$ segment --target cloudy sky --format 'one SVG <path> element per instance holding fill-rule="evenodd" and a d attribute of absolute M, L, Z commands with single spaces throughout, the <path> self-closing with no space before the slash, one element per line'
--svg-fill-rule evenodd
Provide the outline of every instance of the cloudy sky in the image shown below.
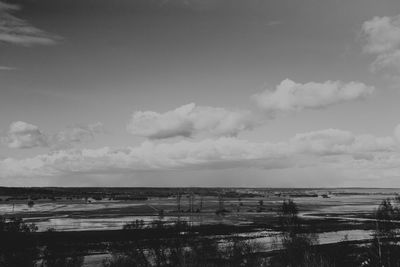
<path fill-rule="evenodd" d="M 400 187 L 400 3 L 394 0 L 159 0 L 0 0 L 0 186 L 222 186 L 305 187 L 344 186 Z"/>

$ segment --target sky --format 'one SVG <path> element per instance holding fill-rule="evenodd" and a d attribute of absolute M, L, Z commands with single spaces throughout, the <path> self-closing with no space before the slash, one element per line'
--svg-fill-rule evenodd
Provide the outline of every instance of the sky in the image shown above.
<path fill-rule="evenodd" d="M 172 0 L 0 0 L 0 186 L 163 186 L 310 187 L 400 187 L 400 4 L 397 0 Z"/>

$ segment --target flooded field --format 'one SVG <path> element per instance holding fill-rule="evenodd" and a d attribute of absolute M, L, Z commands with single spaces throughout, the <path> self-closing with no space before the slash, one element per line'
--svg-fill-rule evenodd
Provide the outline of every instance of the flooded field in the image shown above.
<path fill-rule="evenodd" d="M 58 231 L 112 230 L 119 229 L 129 221 L 142 220 L 147 224 L 155 220 L 168 221 L 184 220 L 197 224 L 223 223 L 232 224 L 252 222 L 254 218 L 273 216 L 275 207 L 288 197 L 268 194 L 262 197 L 244 198 L 225 198 L 223 205 L 229 212 L 222 216 L 218 216 L 214 213 L 219 204 L 218 198 L 209 196 L 203 197 L 195 196 L 194 205 L 198 212 L 187 212 L 190 204 L 187 199 L 181 199 L 182 212 L 177 212 L 177 198 L 154 198 L 143 201 L 90 200 L 90 202 L 82 200 L 78 201 L 59 200 L 51 202 L 47 201 L 39 201 L 31 206 L 21 202 L 7 203 L 3 201 L 0 205 L 0 214 L 10 216 L 20 216 L 28 222 L 34 222 L 41 232 L 51 228 Z M 395 197 L 398 191 L 385 189 L 368 190 L 354 189 L 353 191 L 341 189 L 335 191 L 331 190 L 329 197 L 290 197 L 299 205 L 300 216 L 307 218 L 323 218 L 327 217 L 351 220 L 363 220 L 365 214 L 369 214 L 374 211 L 383 199 Z M 263 208 L 262 212 L 255 211 L 262 200 Z M 316 190 L 311 192 L 321 193 Z"/>
<path fill-rule="evenodd" d="M 156 222 L 161 222 L 165 225 L 172 224 L 179 221 L 198 226 L 202 225 L 207 226 L 224 224 L 233 226 L 248 225 L 254 225 L 252 230 L 237 234 L 237 236 L 259 243 L 261 252 L 273 251 L 282 248 L 281 233 L 268 225 L 276 221 L 277 212 L 284 199 L 291 199 L 297 204 L 299 211 L 298 217 L 309 222 L 310 228 L 317 227 L 314 234 L 318 244 L 332 244 L 344 241 L 357 241 L 368 240 L 373 237 L 373 231 L 362 224 L 375 221 L 370 217 L 384 199 L 397 197 L 397 190 L 391 189 L 325 189 L 293 190 L 289 191 L 249 189 L 245 192 L 254 192 L 254 196 L 221 197 L 220 195 L 203 195 L 187 192 L 181 196 L 153 197 L 137 200 L 117 200 L 109 198 L 98 199 L 90 198 L 77 198 L 73 199 L 61 198 L 56 200 L 38 199 L 28 205 L 27 200 L 9 200 L 0 202 L 0 215 L 8 217 L 16 216 L 22 218 L 27 223 L 33 223 L 37 226 L 38 232 L 54 231 L 61 232 L 75 232 L 121 230 L 125 225 L 136 221 L 142 223 L 144 227 L 149 227 Z M 96 266 L 110 254 L 97 251 L 93 251 L 84 257 L 84 266 Z M 223 240 L 223 236 L 211 236 Z M 327 219 L 332 220 L 328 224 Z"/>

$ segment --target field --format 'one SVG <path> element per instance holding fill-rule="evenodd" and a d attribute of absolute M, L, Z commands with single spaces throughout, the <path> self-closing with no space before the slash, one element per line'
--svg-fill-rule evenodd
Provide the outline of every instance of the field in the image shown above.
<path fill-rule="evenodd" d="M 259 252 L 272 252 L 281 248 L 277 217 L 283 201 L 290 198 L 297 204 L 304 231 L 315 234 L 319 245 L 332 244 L 344 241 L 363 242 L 371 239 L 375 227 L 374 212 L 384 199 L 397 197 L 397 189 L 359 189 L 355 188 L 339 189 L 262 189 L 240 188 L 233 189 L 213 188 L 145 189 L 107 189 L 91 188 L 86 190 L 60 189 L 54 188 L 50 190 L 28 189 L 6 189 L 0 190 L 0 214 L 6 218 L 17 217 L 21 218 L 27 223 L 34 223 L 38 228 L 38 235 L 56 232 L 68 237 L 78 232 L 89 235 L 89 239 L 96 235 L 105 236 L 121 231 L 126 224 L 137 221 L 142 223 L 143 227 L 150 226 L 155 222 L 167 225 L 178 221 L 185 222 L 194 227 L 202 227 L 210 230 L 204 236 L 215 238 L 221 241 L 232 235 L 257 242 Z M 111 255 L 105 246 L 91 246 L 84 256 L 83 266 L 96 266 Z M 227 233 L 219 231 L 218 225 L 232 226 Z M 111 242 L 106 237 L 97 243 Z"/>

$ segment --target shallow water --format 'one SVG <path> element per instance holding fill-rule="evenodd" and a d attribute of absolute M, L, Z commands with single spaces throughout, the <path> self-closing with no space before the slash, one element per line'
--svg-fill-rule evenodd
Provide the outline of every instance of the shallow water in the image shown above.
<path fill-rule="evenodd" d="M 69 203 L 65 202 L 59 203 L 48 202 L 46 203 L 37 203 L 31 207 L 24 203 L 12 204 L 0 204 L 0 214 L 24 213 L 41 212 L 75 211 L 86 211 L 104 209 L 117 208 L 121 208 L 135 206 L 143 206 L 143 203 L 121 202 L 99 202 L 89 203 L 81 202 L 75 203 L 73 202 Z"/>
<path fill-rule="evenodd" d="M 178 220 L 178 217 L 174 217 L 170 216 L 162 218 L 160 218 L 157 216 L 122 216 L 124 217 L 112 218 L 65 218 L 61 217 L 55 218 L 51 218 L 34 222 L 38 228 L 38 231 L 45 231 L 50 228 L 51 228 L 57 231 L 77 231 L 100 230 L 117 230 L 121 229 L 127 223 L 132 222 L 136 220 L 143 220 L 145 224 L 148 224 L 155 220 L 161 220 L 167 222 L 172 222 Z M 181 221 L 182 220 L 188 221 L 188 217 L 180 217 Z M 32 222 L 32 220 L 25 220 L 28 222 Z"/>
<path fill-rule="evenodd" d="M 318 244 L 328 244 L 337 243 L 346 240 L 351 241 L 364 240 L 371 239 L 373 232 L 368 230 L 347 230 L 345 231 L 341 231 L 327 232 L 316 234 L 316 240 L 318 240 Z M 282 248 L 281 241 L 279 234 L 271 233 L 269 235 L 252 239 L 253 240 L 260 243 L 264 251 L 270 251 Z"/>

